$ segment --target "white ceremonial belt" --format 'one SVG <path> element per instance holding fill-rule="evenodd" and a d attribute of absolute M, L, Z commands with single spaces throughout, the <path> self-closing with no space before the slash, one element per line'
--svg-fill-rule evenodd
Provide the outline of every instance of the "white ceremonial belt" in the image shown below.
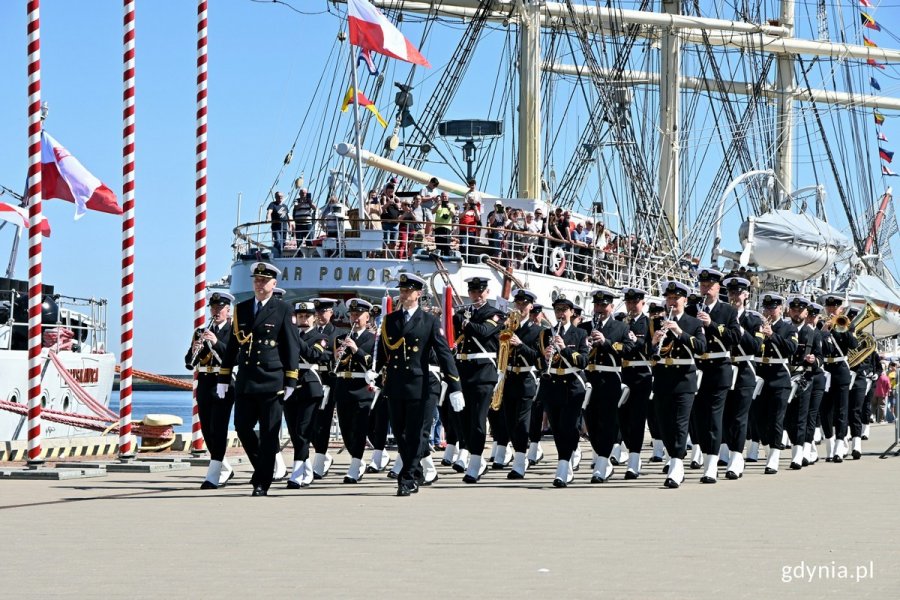
<path fill-rule="evenodd" d="M 513 367 L 509 366 L 511 367 L 507 367 L 507 371 L 517 374 L 521 374 L 534 372 L 536 370 L 534 366 L 524 367 Z"/>
<path fill-rule="evenodd" d="M 585 370 L 592 372 L 607 372 L 618 373 L 622 371 L 620 367 L 601 365 L 593 364 L 588 364 Z"/>
<path fill-rule="evenodd" d="M 220 374 L 220 367 L 203 366 L 196 367 L 198 374 Z"/>
<path fill-rule="evenodd" d="M 717 359 L 730 358 L 731 356 L 730 352 L 726 351 L 721 352 L 705 353 L 696 358 L 700 360 L 712 360 Z"/>
<path fill-rule="evenodd" d="M 644 360 L 638 360 L 634 361 L 628 360 L 623 360 L 621 365 L 625 368 L 634 367 L 646 367 L 654 365 L 652 361 Z"/>
<path fill-rule="evenodd" d="M 660 364 L 667 366 L 690 366 L 695 364 L 693 359 L 688 359 L 684 358 L 680 359 L 674 358 L 665 358 L 655 362 L 653 365 Z"/>
<path fill-rule="evenodd" d="M 838 357 L 828 357 L 824 358 L 825 363 L 827 363 L 831 364 L 836 363 L 847 362 L 847 357 L 845 356 L 842 356 Z"/>
<path fill-rule="evenodd" d="M 492 359 L 496 358 L 496 353 L 484 352 L 480 353 L 461 354 L 457 355 L 457 359 L 462 360 Z"/>
<path fill-rule="evenodd" d="M 743 355 L 739 356 L 732 357 L 732 363 L 750 362 L 754 361 L 755 357 L 748 355 Z"/>
<path fill-rule="evenodd" d="M 314 364 L 298 364 L 298 370 L 315 370 L 326 371 L 328 370 L 326 366 Z"/>
<path fill-rule="evenodd" d="M 345 371 L 341 371 L 336 373 L 337 377 L 345 379 L 362 379 L 366 377 L 366 373 Z"/>
<path fill-rule="evenodd" d="M 437 365 L 429 365 L 428 368 L 429 371 L 437 374 L 441 374 L 442 372 L 439 366 Z"/>
<path fill-rule="evenodd" d="M 789 365 L 789 360 L 784 358 L 756 357 L 755 362 L 762 364 Z"/>
<path fill-rule="evenodd" d="M 557 368 L 555 369 L 550 369 L 549 374 L 558 376 L 562 376 L 570 374 L 576 373 L 581 369 L 573 368 Z"/>

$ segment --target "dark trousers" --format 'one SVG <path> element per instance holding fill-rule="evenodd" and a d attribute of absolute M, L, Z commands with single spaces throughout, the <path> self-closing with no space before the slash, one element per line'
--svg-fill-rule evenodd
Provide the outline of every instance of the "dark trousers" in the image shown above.
<path fill-rule="evenodd" d="M 273 250 L 273 258 L 280 258 L 282 255 L 286 234 L 288 229 L 287 224 L 273 224 L 272 228 Z"/>
<path fill-rule="evenodd" d="M 500 446 L 505 446 L 511 441 L 506 423 L 505 408 L 501 405 L 500 410 L 493 410 L 489 409 L 487 417 L 490 428 L 492 439 Z"/>
<path fill-rule="evenodd" d="M 759 443 L 762 436 L 758 428 L 759 418 L 758 414 L 761 409 L 761 404 L 760 397 L 762 394 L 762 390 L 759 396 L 752 401 L 749 411 L 749 417 L 747 431 L 747 436 L 751 441 Z"/>
<path fill-rule="evenodd" d="M 864 414 L 864 406 L 867 396 L 867 388 L 870 387 L 870 381 L 861 374 L 858 374 L 853 387 L 850 389 L 848 402 L 849 408 L 849 426 L 851 437 L 860 437 L 865 423 L 863 420 Z"/>
<path fill-rule="evenodd" d="M 872 410 L 875 388 L 876 381 L 870 381 L 867 394 L 863 405 L 862 416 L 862 421 L 863 427 L 871 422 Z"/>
<path fill-rule="evenodd" d="M 335 412 L 335 394 L 330 392 L 326 405 L 324 409 L 317 410 L 315 415 L 314 432 L 312 442 L 314 448 L 317 453 L 324 454 L 327 452 L 331 435 L 331 429 Z"/>
<path fill-rule="evenodd" d="M 533 397 L 514 394 L 504 393 L 502 412 L 505 418 L 506 429 L 515 452 L 526 452 L 529 444 L 529 433 L 532 417 Z M 530 373 L 523 376 L 531 377 Z M 537 427 L 540 429 L 540 422 Z M 522 376 L 513 374 L 512 376 Z"/>
<path fill-rule="evenodd" d="M 280 433 L 283 414 L 281 395 L 246 394 L 238 396 L 235 403 L 234 418 L 236 432 L 254 469 L 251 484 L 267 490 L 271 486 L 275 463 L 275 456 L 279 450 Z M 259 439 L 253 429 L 259 424 Z"/>
<path fill-rule="evenodd" d="M 812 390 L 811 380 L 804 390 L 801 382 L 792 400 L 788 405 L 786 410 L 784 422 L 784 428 L 787 432 L 792 445 L 801 445 L 807 441 L 806 435 L 809 407 Z"/>
<path fill-rule="evenodd" d="M 423 413 L 423 426 L 422 430 L 418 456 L 419 460 L 431 454 L 432 450 L 432 430 L 434 423 L 434 416 L 436 407 L 440 397 L 440 381 L 436 374 L 431 373 L 429 377 L 430 384 L 429 393 L 424 402 Z M 417 473 L 422 474 L 421 466 Z"/>
<path fill-rule="evenodd" d="M 369 412 L 368 433 L 369 440 L 375 450 L 384 450 L 386 444 L 389 426 L 389 406 L 391 406 L 382 393 L 379 399 Z"/>
<path fill-rule="evenodd" d="M 220 399 L 216 394 L 217 376 L 213 374 L 199 374 L 198 379 L 197 390 L 196 394 L 201 431 L 211 460 L 223 461 L 225 454 L 232 409 L 234 405 L 234 387 L 230 385 L 224 399 Z"/>
<path fill-rule="evenodd" d="M 815 430 L 819 423 L 820 419 L 820 408 L 824 395 L 825 375 L 821 373 L 814 376 L 810 396 L 809 407 L 807 415 L 807 421 L 805 434 L 804 438 L 805 442 L 812 443 L 814 438 Z"/>
<path fill-rule="evenodd" d="M 321 401 L 321 397 L 309 397 L 304 390 L 294 392 L 284 405 L 284 415 L 294 451 L 294 462 L 304 461 L 309 458 L 311 439 L 314 433 L 315 417 L 316 410 Z"/>
<path fill-rule="evenodd" d="M 451 251 L 450 241 L 451 237 L 451 228 L 439 227 L 436 226 L 434 230 L 436 248 L 439 255 L 444 256 L 448 256 Z"/>
<path fill-rule="evenodd" d="M 695 394 L 691 392 L 672 393 L 662 389 L 655 389 L 653 402 L 664 445 L 670 457 L 679 459 L 683 459 L 686 454 L 686 446 L 690 416 Z"/>
<path fill-rule="evenodd" d="M 541 399 L 539 390 L 531 406 L 531 412 L 530 421 L 528 429 L 528 440 L 532 443 L 539 443 L 543 436 L 543 419 L 545 411 L 545 404 Z"/>
<path fill-rule="evenodd" d="M 619 435 L 619 426 L 618 403 L 621 393 L 620 380 L 617 374 L 590 372 L 587 377 L 593 388 L 590 402 L 584 411 L 584 420 L 587 427 L 589 439 L 595 456 L 608 458 Z"/>
<path fill-rule="evenodd" d="M 730 385 L 730 377 L 726 385 L 719 385 L 718 378 L 712 376 L 714 372 L 710 372 L 701 382 L 701 387 L 695 398 L 691 417 L 693 425 L 692 444 L 698 444 L 705 454 L 718 454 L 720 445 L 722 443 L 723 413 Z M 712 380 L 707 386 L 707 378 Z"/>
<path fill-rule="evenodd" d="M 843 384 L 837 384 L 832 380 L 830 388 L 824 395 L 820 409 L 820 415 L 824 438 L 834 437 L 842 439 L 846 436 L 848 428 L 849 383 Z"/>
<path fill-rule="evenodd" d="M 465 405 L 461 417 L 463 428 L 460 434 L 460 441 L 463 447 L 473 454 L 481 455 L 484 450 L 486 439 L 486 431 L 487 415 L 489 410 L 494 384 L 490 383 L 467 384 L 462 381 L 462 391 L 464 395 Z"/>
<path fill-rule="evenodd" d="M 426 416 L 426 399 L 418 398 L 388 398 L 390 423 L 402 462 L 402 467 L 398 475 L 398 486 L 412 486 L 413 482 L 422 477 L 422 471 L 420 461 L 421 445 Z M 431 419 L 431 412 L 427 417 Z M 384 399 L 380 397 L 379 402 Z"/>
<path fill-rule="evenodd" d="M 309 244 L 311 240 L 313 229 L 311 222 L 307 223 L 295 222 L 295 236 L 299 245 L 304 243 Z"/>
<path fill-rule="evenodd" d="M 651 397 L 648 398 L 647 425 L 649 431 L 652 438 L 656 440 L 662 440 L 662 433 L 658 423 L 657 412 L 654 407 L 655 399 L 655 394 L 652 394 L 652 383 L 651 385 Z"/>
<path fill-rule="evenodd" d="M 371 400 L 361 400 L 351 397 L 344 397 L 337 401 L 337 414 L 343 442 L 351 458 L 362 459 L 365 450 L 370 408 L 372 404 Z"/>
<path fill-rule="evenodd" d="M 583 387 L 581 393 L 572 393 L 572 386 L 562 378 L 558 378 L 559 384 L 551 377 L 542 382 L 539 394 L 542 402 L 547 408 L 548 416 L 553 433 L 554 440 L 560 460 L 570 460 L 572 454 L 578 446 L 580 435 L 578 427 L 578 421 L 582 411 L 581 407 L 584 397 Z"/>
<path fill-rule="evenodd" d="M 746 442 L 748 429 L 748 419 L 753 401 L 752 395 L 756 384 L 747 386 L 736 386 L 735 390 L 730 390 L 727 395 L 723 415 L 723 440 L 731 451 L 742 453 Z"/>
<path fill-rule="evenodd" d="M 452 409 L 449 402 L 445 399 L 444 403 L 438 407 L 438 411 L 444 431 L 444 436 L 445 442 L 449 445 L 456 445 L 458 441 L 458 431 L 460 426 L 458 420 L 458 415 Z"/>
<path fill-rule="evenodd" d="M 641 452 L 648 416 L 649 399 L 652 388 L 652 381 L 650 377 L 631 378 L 625 377 L 625 383 L 630 387 L 630 394 L 626 403 L 618 410 L 619 424 L 623 442 L 630 452 Z"/>
<path fill-rule="evenodd" d="M 760 443 L 769 446 L 774 449 L 783 449 L 782 439 L 784 428 L 784 418 L 788 402 L 787 402 L 790 392 L 790 387 L 774 387 L 766 383 L 754 403 L 758 406 L 756 413 L 757 420 L 756 428 L 760 435 Z"/>

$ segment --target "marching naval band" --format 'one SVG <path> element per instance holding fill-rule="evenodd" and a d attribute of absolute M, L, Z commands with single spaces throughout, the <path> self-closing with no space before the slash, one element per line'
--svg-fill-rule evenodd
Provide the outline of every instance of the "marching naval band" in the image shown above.
<path fill-rule="evenodd" d="M 646 301 L 650 293 L 637 288 L 598 288 L 592 293 L 593 313 L 577 316 L 575 302 L 558 293 L 550 300 L 555 320 L 547 321 L 537 295 L 526 288 L 513 289 L 508 311 L 489 303 L 489 279 L 474 277 L 467 280 L 469 302 L 445 317 L 459 337 L 448 340 L 439 312 L 423 301 L 427 282 L 412 272 L 398 276 L 399 308 L 383 316 L 364 298 L 345 299 L 350 328 L 339 333 L 331 321 L 338 300 L 321 297 L 289 306 L 274 293 L 279 269 L 262 261 L 252 267 L 255 296 L 232 307 L 233 296 L 219 291 L 209 295 L 210 325 L 196 330 L 184 362 L 196 372 L 199 421 L 212 459 L 201 489 L 222 488 L 235 474 L 225 458 L 228 421 L 234 406 L 236 432 L 253 466 L 253 496 L 265 496 L 273 480 L 279 480 L 280 430 L 284 420 L 295 454 L 285 487 L 300 490 L 327 476 L 332 460 L 327 445 L 337 431 L 351 460 L 343 484 L 360 484 L 365 476 L 385 472 L 397 481 L 397 496 L 408 496 L 438 481 L 431 436 L 437 414 L 445 430 L 447 445 L 440 462 L 472 485 L 486 478 L 489 461 L 508 480 L 532 479 L 529 469 L 543 460 L 542 440 L 548 426 L 559 457 L 551 485 L 564 489 L 576 481 L 582 436 L 594 451 L 589 482 L 598 485 L 617 477 L 613 467 L 627 461 L 623 480 L 637 480 L 645 470 L 640 454 L 649 428 L 652 463 L 662 463 L 666 489 L 684 485 L 689 446 L 693 446 L 689 467 L 701 471 L 699 483 L 716 484 L 722 467 L 727 481 L 743 478 L 746 462 L 765 461 L 764 474 L 778 474 L 782 451 L 790 449 L 790 470 L 806 469 L 819 461 L 815 435 L 821 430 L 825 462 L 840 463 L 848 456 L 860 460 L 873 383 L 881 368 L 874 344 L 863 339 L 872 315 L 845 313 L 841 293 L 830 293 L 815 299 L 754 290 L 745 273 L 726 274 L 711 267 L 697 271 L 698 292 L 681 280 L 663 282 L 660 304 Z M 398 451 L 392 463 L 386 445 L 390 431 Z M 761 313 L 750 309 L 751 294 L 757 296 Z M 489 434 L 494 440 L 494 451 L 485 454 Z M 364 460 L 367 447 L 374 448 L 369 464 Z"/>

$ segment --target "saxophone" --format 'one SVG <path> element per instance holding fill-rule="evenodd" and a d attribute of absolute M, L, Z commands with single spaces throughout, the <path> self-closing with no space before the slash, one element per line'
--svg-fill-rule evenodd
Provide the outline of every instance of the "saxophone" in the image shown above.
<path fill-rule="evenodd" d="M 509 359 L 510 349 L 510 339 L 519 327 L 522 317 L 518 310 L 512 310 L 509 314 L 506 323 L 506 327 L 499 334 L 498 347 L 497 366 L 499 375 L 498 382 L 493 391 L 490 409 L 495 411 L 500 409 L 503 397 L 503 391 Z"/>

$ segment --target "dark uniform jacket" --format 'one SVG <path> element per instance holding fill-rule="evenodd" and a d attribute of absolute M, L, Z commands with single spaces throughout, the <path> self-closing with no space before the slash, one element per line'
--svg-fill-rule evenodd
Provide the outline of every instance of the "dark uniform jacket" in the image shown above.
<path fill-rule="evenodd" d="M 430 390 L 429 366 L 432 349 L 436 355 L 438 364 L 448 387 L 448 394 L 460 390 L 460 379 L 446 339 L 440 331 L 440 324 L 437 317 L 418 308 L 405 325 L 402 309 L 385 316 L 380 341 L 376 370 L 384 369 L 384 384 L 383 393 L 393 399 L 425 400 Z"/>
<path fill-rule="evenodd" d="M 539 357 L 538 344 L 538 339 L 543 328 L 539 325 L 526 321 L 516 330 L 515 334 L 523 343 L 517 347 L 510 347 L 510 351 L 508 363 L 508 368 L 523 368 L 534 367 L 534 371 L 518 373 L 507 371 L 504 386 L 504 396 L 532 398 L 537 392 L 537 366 Z"/>
<path fill-rule="evenodd" d="M 857 348 L 858 341 L 854 333 L 849 331 L 845 332 L 821 330 L 823 354 L 826 360 L 825 368 L 831 375 L 831 385 L 850 385 L 850 370 L 846 361 L 829 363 L 828 358 L 836 358 L 847 355 L 850 350 Z"/>
<path fill-rule="evenodd" d="M 580 324 L 579 327 L 587 333 L 587 344 L 591 347 L 587 361 L 587 365 L 599 365 L 615 367 L 621 366 L 621 356 L 623 352 L 631 351 L 633 344 L 628 337 L 629 327 L 623 322 L 610 317 L 606 319 L 606 323 L 601 325 L 602 321 L 598 321 L 597 326 L 605 338 L 604 343 L 592 344 L 590 335 L 594 327 L 593 321 Z M 613 378 L 619 380 L 619 374 L 609 372 L 589 371 L 589 375 Z"/>
<path fill-rule="evenodd" d="M 789 320 L 781 319 L 772 325 L 772 335 L 767 338 L 761 333 L 757 334 L 763 338 L 758 355 L 760 358 L 757 362 L 757 372 L 766 382 L 769 387 L 778 388 L 789 388 L 791 384 L 791 374 L 789 366 L 785 364 L 779 364 L 769 361 L 773 360 L 778 361 L 782 359 L 790 360 L 797 350 L 798 336 L 797 328 Z"/>
<path fill-rule="evenodd" d="M 292 322 L 292 310 L 288 304 L 271 298 L 254 317 L 255 298 L 251 298 L 236 305 L 232 321 L 232 333 L 228 340 L 218 383 L 230 383 L 232 368 L 238 367 L 235 382 L 237 395 L 246 394 L 272 395 L 282 394 L 285 387 L 296 387 L 298 374 L 299 335 L 296 327 Z"/>
<path fill-rule="evenodd" d="M 565 385 L 570 396 L 584 393 L 585 389 L 583 383 L 585 379 L 582 371 L 587 364 L 587 360 L 590 350 L 586 331 L 577 327 L 570 325 L 562 335 L 565 347 L 552 355 L 549 373 L 547 369 L 547 362 L 543 354 L 544 350 L 550 343 L 553 337 L 557 335 L 558 328 L 543 329 L 539 337 L 539 357 L 538 364 L 542 374 L 548 374 L 548 381 L 555 386 Z M 565 370 L 575 368 L 579 373 L 564 374 L 561 370 Z M 541 391 L 544 398 L 545 391 Z"/>
<path fill-rule="evenodd" d="M 652 374 L 650 366 L 629 366 L 630 362 L 648 362 L 647 347 L 647 341 L 650 336 L 649 330 L 650 321 L 648 316 L 642 314 L 635 318 L 625 317 L 623 322 L 631 333 L 635 335 L 636 340 L 632 343 L 630 348 L 624 348 L 621 354 L 623 370 L 623 379 L 625 383 L 630 384 L 649 378 Z"/>
<path fill-rule="evenodd" d="M 743 330 L 738 341 L 731 346 L 732 361 L 738 368 L 738 375 L 734 388 L 756 387 L 756 366 L 753 360 L 759 352 L 763 337 L 762 334 L 757 335 L 763 323 L 762 317 L 759 313 L 749 310 L 744 310 L 738 320 L 740 326 Z M 740 360 L 746 356 L 750 360 Z"/>
<path fill-rule="evenodd" d="M 668 332 L 662 343 L 657 363 L 653 368 L 654 381 L 653 386 L 654 394 L 690 393 L 696 391 L 696 365 L 693 360 L 706 351 L 707 345 L 703 326 L 699 320 L 685 313 L 676 322 L 682 331 L 680 335 Z M 657 354 L 657 347 L 653 346 L 652 339 L 654 331 L 651 326 L 651 334 L 648 338 L 648 351 L 651 356 Z M 690 364 L 678 364 L 674 361 L 692 360 Z"/>
<path fill-rule="evenodd" d="M 731 387 L 733 375 L 730 358 L 704 358 L 704 356 L 726 352 L 730 352 L 730 348 L 737 343 L 741 336 L 736 309 L 727 303 L 718 300 L 709 312 L 711 323 L 703 328 L 707 343 L 706 353 L 698 357 L 697 365 L 704 373 L 703 380 L 704 388 L 714 385 L 718 387 Z M 694 312 L 684 311 L 695 318 L 703 305 L 702 303 L 692 307 Z"/>
<path fill-rule="evenodd" d="M 498 349 L 498 339 L 500 331 L 504 328 L 505 316 L 500 310 L 486 303 L 479 308 L 471 311 L 471 316 L 465 324 L 465 312 L 472 309 L 461 309 L 454 317 L 454 331 L 461 334 L 457 341 L 457 357 L 487 352 L 496 354 Z M 457 364 L 459 374 L 467 384 L 495 384 L 498 379 L 496 355 L 493 360 L 486 358 L 482 358 L 471 360 L 458 359 Z"/>
<path fill-rule="evenodd" d="M 798 345 L 792 361 L 792 365 L 794 374 L 803 374 L 807 377 L 810 378 L 822 371 L 824 362 L 820 335 L 818 330 L 807 325 L 803 324 L 798 331 Z M 815 362 L 811 364 L 805 361 L 805 356 L 812 353 L 815 357 Z"/>
<path fill-rule="evenodd" d="M 372 361 L 372 355 L 376 340 L 374 334 L 366 328 L 356 339 L 357 351 L 352 353 L 347 349 L 334 358 L 337 364 L 336 370 L 335 389 L 336 399 L 341 400 L 348 398 L 360 401 L 370 401 L 374 396 L 374 389 L 370 390 L 368 384 L 365 379 L 358 376 L 373 368 Z M 346 338 L 350 336 L 350 332 L 336 336 L 335 341 L 335 353 Z"/>
<path fill-rule="evenodd" d="M 299 332 L 299 378 L 298 389 L 295 395 L 299 397 L 301 393 L 311 398 L 321 398 L 324 394 L 322 375 L 329 364 L 331 359 L 331 352 L 328 338 L 323 334 L 318 332 L 315 327 L 305 332 Z M 306 368 L 306 364 L 313 365 L 313 368 Z"/>

